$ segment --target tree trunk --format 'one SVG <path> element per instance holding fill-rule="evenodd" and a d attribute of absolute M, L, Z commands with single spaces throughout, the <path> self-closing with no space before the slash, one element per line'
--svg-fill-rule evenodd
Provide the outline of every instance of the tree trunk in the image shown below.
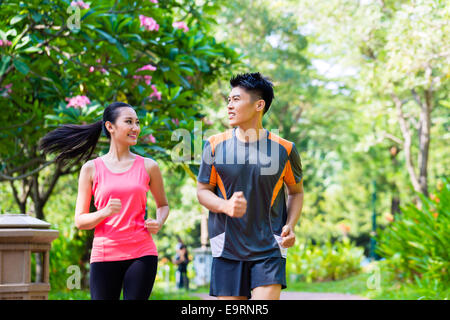
<path fill-rule="evenodd" d="M 420 114 L 419 133 L 419 153 L 418 157 L 419 171 L 419 179 L 420 189 L 422 193 L 428 197 L 428 192 L 427 173 L 429 153 L 430 139 L 430 130 L 431 122 L 430 117 L 432 106 L 432 94 L 431 90 L 425 90 L 425 101 L 420 103 L 421 110 Z"/>
<path fill-rule="evenodd" d="M 418 158 L 419 176 L 417 176 L 412 156 L 412 132 L 402 109 L 404 102 L 399 99 L 399 97 L 394 94 L 391 95 L 397 110 L 398 119 L 403 138 L 403 149 L 405 153 L 405 157 L 406 165 L 414 190 L 428 196 L 428 191 L 427 174 L 430 139 L 430 133 L 431 121 L 430 117 L 432 106 L 432 91 L 430 89 L 425 91 L 425 103 L 414 90 L 411 90 L 414 98 L 421 109 L 418 129 L 419 145 L 419 153 Z"/>

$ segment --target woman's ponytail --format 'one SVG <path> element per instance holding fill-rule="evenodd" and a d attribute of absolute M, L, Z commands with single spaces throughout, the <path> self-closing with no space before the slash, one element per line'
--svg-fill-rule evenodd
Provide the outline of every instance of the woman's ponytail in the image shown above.
<path fill-rule="evenodd" d="M 101 120 L 92 124 L 82 125 L 66 124 L 50 132 L 41 139 L 39 148 L 46 154 L 49 153 L 58 153 L 56 160 L 64 165 L 70 160 L 76 158 L 76 162 L 89 160 L 96 146 L 102 131 L 104 125 L 102 120 Z"/>
<path fill-rule="evenodd" d="M 76 162 L 83 160 L 88 161 L 94 151 L 102 131 L 102 130 L 109 140 L 111 137 L 104 124 L 108 121 L 114 124 L 119 115 L 120 111 L 119 109 L 124 107 L 133 108 L 131 105 L 123 102 L 113 102 L 104 109 L 103 116 L 103 120 L 101 120 L 92 124 L 82 125 L 66 124 L 50 132 L 41 139 L 39 148 L 46 154 L 51 153 L 59 153 L 56 160 L 64 165 L 72 159 L 76 158 Z"/>

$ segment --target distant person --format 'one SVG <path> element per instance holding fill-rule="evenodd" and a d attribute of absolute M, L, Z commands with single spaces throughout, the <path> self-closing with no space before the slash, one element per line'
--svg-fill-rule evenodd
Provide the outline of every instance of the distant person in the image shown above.
<path fill-rule="evenodd" d="M 176 274 L 177 289 L 182 289 L 183 287 L 187 290 L 189 290 L 189 280 L 187 274 L 187 268 L 189 261 L 188 251 L 186 246 L 179 236 L 177 236 L 178 242 L 176 246 L 176 254 L 173 262 L 178 266 Z"/>
<path fill-rule="evenodd" d="M 303 203 L 303 177 L 300 157 L 295 144 L 282 138 L 263 128 L 262 123 L 263 116 L 268 110 L 274 97 L 273 84 L 259 73 L 246 73 L 234 77 L 230 80 L 231 88 L 227 106 L 229 125 L 233 128 L 223 133 L 211 136 L 205 144 L 202 160 L 198 176 L 197 195 L 199 202 L 210 211 L 208 221 L 211 246 L 213 258 L 211 276 L 210 295 L 225 299 L 280 299 L 281 288 L 286 288 L 286 261 L 287 249 L 295 244 L 295 227 L 300 217 Z M 288 196 L 286 200 L 285 193 L 286 188 Z"/>
<path fill-rule="evenodd" d="M 65 162 L 71 159 L 78 161 L 89 159 L 95 148 L 102 131 L 110 141 L 109 153 L 88 161 L 82 166 L 79 178 L 78 191 L 75 213 L 75 226 L 80 229 L 95 229 L 90 261 L 90 290 L 92 300 L 119 300 L 123 287 L 123 297 L 127 300 L 148 300 L 152 290 L 157 270 L 158 252 L 151 235 L 158 233 L 168 216 L 169 210 L 160 169 L 154 160 L 142 157 L 130 151 L 130 146 L 136 145 L 140 130 L 139 120 L 133 107 L 126 103 L 114 102 L 106 107 L 103 114 L 103 119 L 93 124 L 81 125 L 67 124 L 47 134 L 41 141 L 41 149 L 46 153 L 58 153 L 56 161 Z M 150 190 L 156 203 L 156 220 L 150 219 L 144 220 L 148 190 Z M 89 212 L 92 195 L 98 211 Z"/>

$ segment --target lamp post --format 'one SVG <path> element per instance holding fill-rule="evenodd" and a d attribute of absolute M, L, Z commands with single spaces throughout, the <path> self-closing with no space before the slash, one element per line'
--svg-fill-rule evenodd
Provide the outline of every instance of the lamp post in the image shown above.
<path fill-rule="evenodd" d="M 373 260 L 377 260 L 378 257 L 375 252 L 376 246 L 376 238 L 375 240 L 376 234 L 376 190 L 377 192 L 376 186 L 376 182 L 374 179 L 372 183 L 373 184 L 372 203 L 372 227 L 370 243 L 370 258 Z"/>

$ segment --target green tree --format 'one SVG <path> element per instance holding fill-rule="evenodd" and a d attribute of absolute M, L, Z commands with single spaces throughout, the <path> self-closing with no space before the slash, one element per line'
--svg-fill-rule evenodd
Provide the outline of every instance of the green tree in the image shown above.
<path fill-rule="evenodd" d="M 235 63 L 237 56 L 233 50 L 218 42 L 210 35 L 207 17 L 202 17 L 203 9 L 213 13 L 217 6 L 208 2 L 199 7 L 192 1 L 135 2 L 131 1 L 97 1 L 86 5 L 70 6 L 70 1 L 7 1 L 2 3 L 0 30 L 1 45 L 0 86 L 3 111 L 0 117 L 0 158 L 1 162 L 0 181 L 8 181 L 21 211 L 26 212 L 27 197 L 32 197 L 35 215 L 39 218 L 45 218 L 43 209 L 60 175 L 78 172 L 78 166 L 63 167 L 55 164 L 53 159 L 45 159 L 38 150 L 38 141 L 46 132 L 63 123 L 80 123 L 96 121 L 101 115 L 103 106 L 115 100 L 122 100 L 136 106 L 142 125 L 142 140 L 133 150 L 142 155 L 166 160 L 170 159 L 169 151 L 175 143 L 171 139 L 171 131 L 177 128 L 193 129 L 195 120 L 202 118 L 199 100 L 208 85 Z M 100 147 L 106 148 L 106 140 L 101 140 Z"/>
<path fill-rule="evenodd" d="M 353 70 L 352 76 L 339 78 L 349 86 L 357 90 L 357 102 L 369 110 L 376 125 L 375 129 L 379 144 L 384 139 L 388 139 L 403 151 L 403 158 L 410 182 L 415 191 L 428 195 L 428 174 L 430 162 L 430 147 L 434 123 L 440 123 L 443 116 L 448 118 L 448 109 L 443 107 L 443 103 L 448 99 L 450 48 L 448 19 L 450 10 L 448 2 L 424 0 L 420 1 L 372 1 L 356 2 L 341 0 L 313 3 L 305 1 L 292 3 L 301 14 L 302 24 L 309 27 L 314 38 L 317 48 L 327 47 L 322 57 Z M 384 118 L 390 124 L 388 129 L 380 120 Z"/>

